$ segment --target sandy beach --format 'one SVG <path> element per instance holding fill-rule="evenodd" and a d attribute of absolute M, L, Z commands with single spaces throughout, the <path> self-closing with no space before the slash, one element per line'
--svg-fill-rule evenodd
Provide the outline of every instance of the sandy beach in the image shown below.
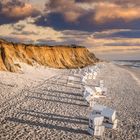
<path fill-rule="evenodd" d="M 0 140 L 69 140 L 91 140 L 95 139 L 110 140 L 140 140 L 140 71 L 135 69 L 130 69 L 127 67 L 120 67 L 111 63 L 100 63 L 100 71 L 97 76 L 96 80 L 90 80 L 86 83 L 92 87 L 99 84 L 99 80 L 103 79 L 108 90 L 107 97 L 103 98 L 96 99 L 96 102 L 108 106 L 117 111 L 119 121 L 118 126 L 116 130 L 106 129 L 104 135 L 98 138 L 92 136 L 87 133 L 88 122 L 89 108 L 86 102 L 83 97 L 83 86 L 80 79 L 82 76 L 82 72 L 76 77 L 76 81 L 73 86 L 67 84 L 68 75 L 74 76 L 74 71 L 65 69 L 61 70 L 59 69 L 45 68 L 41 67 L 35 68 L 23 64 L 23 72 L 22 74 L 6 72 L 0 72 Z"/>

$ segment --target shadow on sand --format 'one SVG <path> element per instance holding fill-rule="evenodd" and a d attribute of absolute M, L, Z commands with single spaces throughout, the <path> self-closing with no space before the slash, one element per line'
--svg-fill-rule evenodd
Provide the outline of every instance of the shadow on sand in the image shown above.
<path fill-rule="evenodd" d="M 55 93 L 60 93 L 62 96 L 62 94 L 70 96 L 69 95 L 71 96 L 82 97 L 83 97 L 82 94 L 69 92 L 62 91 L 56 90 L 50 90 L 44 89 L 43 92 L 51 92 L 52 94 Z M 41 95 L 41 94 L 44 95 L 49 95 L 44 93 L 34 91 L 26 90 L 27 91 L 31 93 L 35 93 Z"/>
<path fill-rule="evenodd" d="M 38 114 L 43 115 L 51 116 L 60 117 L 64 117 L 69 119 L 73 119 L 85 121 L 87 122 L 88 120 L 89 119 L 77 116 L 72 117 L 70 116 L 65 116 L 57 114 L 49 113 L 36 111 L 35 110 L 31 110 L 25 109 L 26 110 L 21 110 L 25 112 Z"/>
<path fill-rule="evenodd" d="M 31 110 L 32 111 L 28 110 L 25 110 L 25 111 L 18 113 L 21 114 L 25 114 L 27 116 L 28 115 L 34 117 L 43 119 L 47 120 L 51 120 L 56 121 L 69 123 L 78 124 L 88 125 L 88 119 L 84 118 L 67 116 L 60 115 L 49 113 L 44 113 Z"/>
<path fill-rule="evenodd" d="M 89 135 L 88 134 L 86 130 L 78 129 L 70 128 L 62 126 L 54 125 L 49 123 L 45 123 L 34 121 L 21 119 L 13 117 L 8 117 L 4 119 L 7 119 L 5 120 L 16 123 L 26 124 L 31 126 L 44 127 L 48 129 L 53 129 L 61 131 L 60 130 L 67 132 L 76 133 L 77 133 Z"/>
<path fill-rule="evenodd" d="M 27 96 L 24 98 L 28 99 L 28 98 L 40 100 L 49 102 L 53 102 L 65 104 L 74 105 L 81 107 L 88 107 L 88 105 L 86 104 L 76 104 L 78 103 L 64 101 L 52 99 L 45 99 L 40 97 L 32 96 Z"/>
<path fill-rule="evenodd" d="M 81 89 L 83 87 L 78 87 L 80 86 L 79 85 L 81 86 L 82 84 L 79 83 L 79 84 L 77 83 L 75 84 L 74 82 L 73 84 L 78 86 L 74 86 L 70 86 L 66 83 L 58 82 L 50 82 L 46 84 L 50 84 L 54 85 L 54 84 L 59 86 L 63 86 L 69 88 L 77 89 Z"/>

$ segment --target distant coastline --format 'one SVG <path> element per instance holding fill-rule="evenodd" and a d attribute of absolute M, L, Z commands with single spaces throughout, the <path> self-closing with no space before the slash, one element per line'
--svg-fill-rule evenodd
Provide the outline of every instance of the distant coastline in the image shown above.
<path fill-rule="evenodd" d="M 119 65 L 124 66 L 130 67 L 133 68 L 140 68 L 140 60 L 113 60 L 112 62 Z"/>

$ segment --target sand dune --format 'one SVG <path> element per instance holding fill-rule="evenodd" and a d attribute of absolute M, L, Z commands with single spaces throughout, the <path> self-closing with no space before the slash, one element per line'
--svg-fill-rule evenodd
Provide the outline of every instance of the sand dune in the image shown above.
<path fill-rule="evenodd" d="M 17 74 L 6 72 L 0 72 L 0 139 L 3 140 L 23 139 L 38 140 L 55 140 L 65 139 L 78 140 L 93 140 L 93 137 L 87 133 L 88 119 L 89 109 L 87 104 L 83 98 L 83 87 L 80 83 L 80 78 L 82 75 L 77 76 L 77 82 L 72 86 L 67 84 L 67 79 L 69 75 L 74 75 L 73 70 L 59 70 L 47 68 L 34 68 L 25 64 L 23 67 L 24 74 Z M 140 137 L 139 135 L 140 125 L 139 113 L 140 109 L 140 93 L 139 95 L 140 88 L 133 76 L 128 70 L 119 67 L 111 63 L 107 63 L 103 66 L 101 62 L 101 69 L 95 81 L 88 81 L 88 84 L 92 86 L 99 83 L 99 79 L 103 79 L 108 89 L 108 94 L 106 99 L 96 99 L 96 102 L 106 105 L 112 108 L 117 110 L 119 122 L 118 127 L 116 131 L 108 129 L 106 129 L 105 133 L 102 138 L 106 140 L 138 140 Z M 37 76 L 34 74 L 38 72 Z M 100 138 L 94 138 L 97 139 L 102 139 Z"/>

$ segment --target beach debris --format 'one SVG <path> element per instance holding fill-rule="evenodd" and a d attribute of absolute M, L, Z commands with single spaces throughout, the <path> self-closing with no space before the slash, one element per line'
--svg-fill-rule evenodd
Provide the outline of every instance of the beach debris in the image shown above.
<path fill-rule="evenodd" d="M 105 128 L 116 129 L 117 127 L 118 120 L 116 118 L 116 111 L 110 108 L 109 107 L 94 103 L 92 112 L 89 115 L 89 123 L 88 130 L 87 130 L 89 134 L 96 136 L 102 136 L 105 130 Z"/>

